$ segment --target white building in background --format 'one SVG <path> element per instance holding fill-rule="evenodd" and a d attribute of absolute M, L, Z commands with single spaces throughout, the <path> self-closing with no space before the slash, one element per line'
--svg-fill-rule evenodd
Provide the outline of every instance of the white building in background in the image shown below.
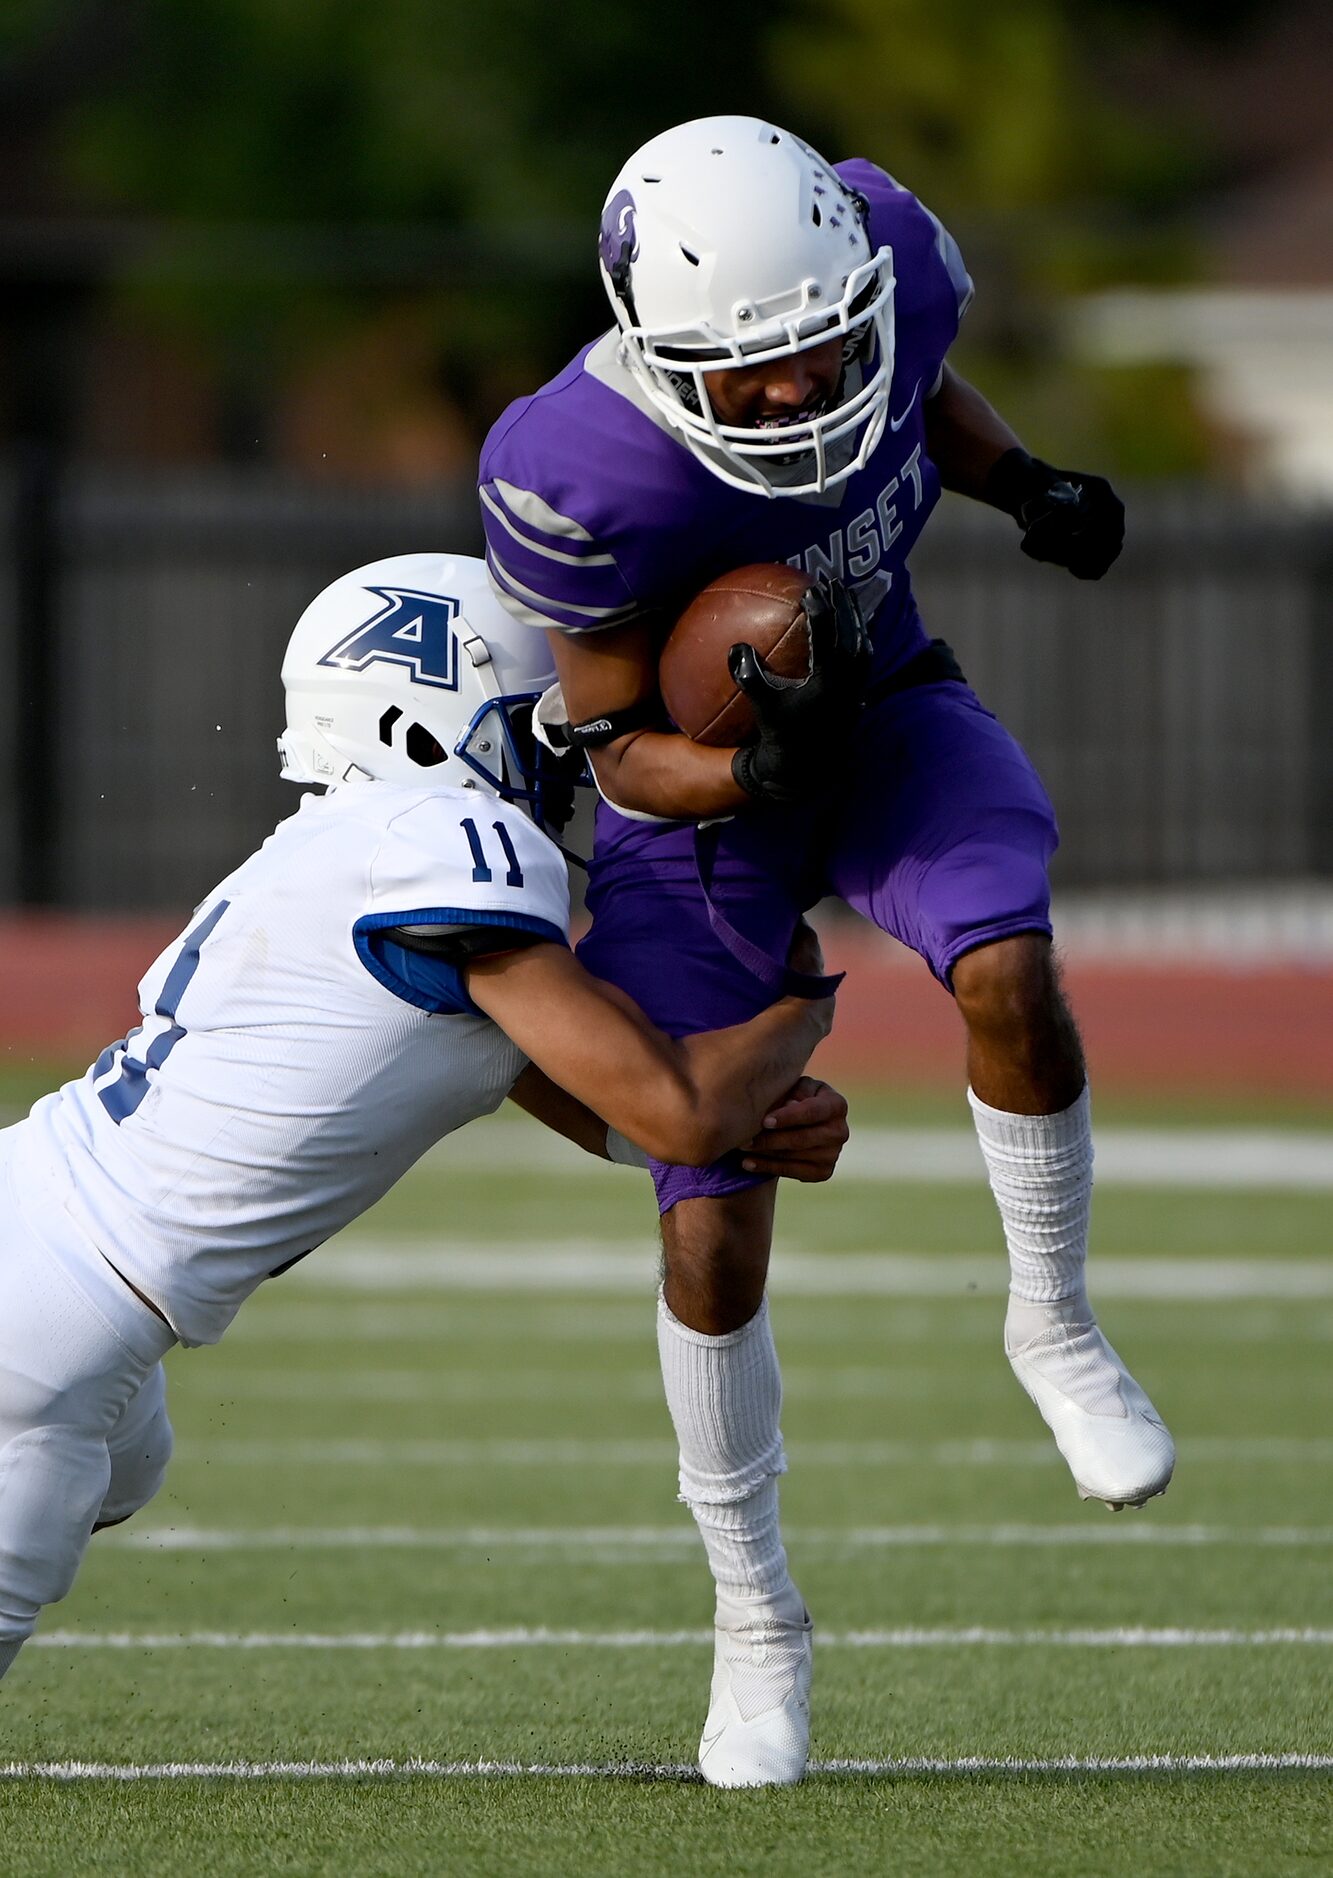
<path fill-rule="evenodd" d="M 1110 290 L 1081 302 L 1073 315 L 1073 346 L 1082 355 L 1113 366 L 1172 360 L 1198 370 L 1200 397 L 1207 415 L 1250 445 L 1248 484 L 1257 489 L 1333 501 L 1333 287 L 1226 287 Z"/>

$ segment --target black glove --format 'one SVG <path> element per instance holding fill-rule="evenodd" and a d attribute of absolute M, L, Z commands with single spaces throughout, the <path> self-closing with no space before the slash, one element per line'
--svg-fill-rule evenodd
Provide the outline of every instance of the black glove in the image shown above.
<path fill-rule="evenodd" d="M 991 468 L 983 492 L 983 500 L 1011 515 L 1024 531 L 1021 548 L 1030 558 L 1063 566 L 1080 579 L 1100 579 L 1119 555 L 1124 537 L 1124 507 L 1106 479 L 1079 471 L 1057 469 L 1017 447 L 1006 452 Z"/>
<path fill-rule="evenodd" d="M 729 670 L 738 687 L 752 702 L 757 720 L 756 738 L 734 754 L 731 773 L 749 795 L 775 802 L 790 802 L 831 783 L 850 757 L 852 731 L 868 686 L 871 658 L 870 641 L 855 598 L 835 579 L 810 588 L 802 602 L 809 628 L 810 664 L 806 677 L 791 680 L 772 674 L 752 645 L 743 642 L 729 648 Z"/>

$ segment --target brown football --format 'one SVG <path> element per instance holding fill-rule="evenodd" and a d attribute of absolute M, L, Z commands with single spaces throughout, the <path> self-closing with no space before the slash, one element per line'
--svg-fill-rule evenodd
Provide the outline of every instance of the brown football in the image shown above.
<path fill-rule="evenodd" d="M 674 724 L 695 742 L 716 747 L 740 747 L 755 729 L 754 709 L 729 674 L 728 653 L 734 644 L 750 642 L 776 677 L 799 679 L 808 673 L 810 654 L 808 627 L 801 600 L 814 583 L 809 575 L 783 564 L 758 564 L 741 567 L 714 580 L 691 601 L 673 625 L 659 657 L 659 682 L 664 703 Z"/>

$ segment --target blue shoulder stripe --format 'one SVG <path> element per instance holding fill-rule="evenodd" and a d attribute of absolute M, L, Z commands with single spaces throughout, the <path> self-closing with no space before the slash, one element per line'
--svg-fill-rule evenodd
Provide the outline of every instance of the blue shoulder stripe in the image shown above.
<path fill-rule="evenodd" d="M 567 935 L 558 925 L 535 916 L 493 909 L 432 908 L 365 915 L 354 924 L 353 941 L 358 957 L 371 976 L 401 1000 L 434 1014 L 483 1015 L 468 996 L 462 972 L 448 961 L 407 948 L 388 936 L 391 930 L 408 926 L 481 926 L 502 927 L 530 934 L 553 943 L 568 946 Z"/>

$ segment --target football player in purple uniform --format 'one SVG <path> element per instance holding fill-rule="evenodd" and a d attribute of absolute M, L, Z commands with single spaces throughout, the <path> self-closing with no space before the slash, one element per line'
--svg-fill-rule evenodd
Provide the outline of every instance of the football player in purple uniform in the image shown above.
<path fill-rule="evenodd" d="M 599 260 L 617 323 L 550 383 L 505 411 L 482 451 L 481 496 L 494 589 L 516 618 L 551 632 L 563 699 L 545 712 L 549 735 L 588 746 L 601 795 L 582 962 L 629 992 L 670 1033 L 736 1022 L 784 988 L 783 957 L 800 909 L 832 893 L 917 952 L 955 1000 L 965 1027 L 970 1104 L 1007 1240 L 1012 1275 L 1004 1345 L 1019 1379 L 1047 1421 L 1084 1497 L 1138 1505 L 1167 1487 L 1175 1457 L 1168 1432 L 1097 1326 L 1083 1283 L 1093 1154 L 1083 1054 L 1052 956 L 1047 865 L 1058 838 L 1051 804 L 1028 758 L 968 687 L 946 645 L 925 633 L 905 562 L 944 486 L 1010 513 L 1026 553 L 1086 579 L 1102 577 L 1121 549 L 1124 510 L 1106 480 L 1041 462 L 946 359 L 973 290 L 956 244 L 934 215 L 880 168 L 861 159 L 831 166 L 794 135 L 749 117 L 716 117 L 669 129 L 635 153 L 612 186 L 601 220 Z M 658 1347 L 680 1450 L 680 1489 L 700 1528 L 717 1587 L 715 1676 L 699 1761 L 710 1782 L 742 1786 L 799 1780 L 807 1758 L 810 1618 L 789 1577 L 778 1524 L 780 1378 L 764 1299 L 774 1195 L 733 1156 L 706 1170 L 654 1166 L 666 1252 Z M 810 678 L 774 686 L 750 647 L 733 649 L 733 672 L 756 706 L 757 734 L 738 752 L 700 747 L 671 729 L 656 690 L 662 627 L 708 580 L 743 564 L 778 560 L 816 574 Z"/>

